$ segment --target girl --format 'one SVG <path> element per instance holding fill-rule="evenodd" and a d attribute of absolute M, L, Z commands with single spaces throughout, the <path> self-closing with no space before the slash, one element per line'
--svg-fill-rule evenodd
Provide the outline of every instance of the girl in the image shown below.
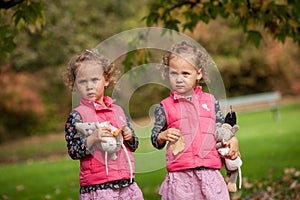
<path fill-rule="evenodd" d="M 129 122 L 125 116 L 123 111 L 119 106 L 115 105 L 110 97 L 104 96 L 104 92 L 110 83 L 114 82 L 115 74 L 115 66 L 109 62 L 106 58 L 96 52 L 96 50 L 86 50 L 70 61 L 66 74 L 66 83 L 72 91 L 78 91 L 80 98 L 80 105 L 72 110 L 67 120 L 65 127 L 65 137 L 67 144 L 68 152 L 71 158 L 75 160 L 80 159 L 80 200 L 101 199 L 126 199 L 130 200 L 134 199 L 139 200 L 143 199 L 142 192 L 135 182 L 130 181 L 130 172 L 123 148 L 118 151 L 116 160 L 108 160 L 109 173 L 106 173 L 106 166 L 104 161 L 103 154 L 93 145 L 99 142 L 104 141 L 103 137 L 113 137 L 111 130 L 105 127 L 94 130 L 92 134 L 86 137 L 80 137 L 75 126 L 76 122 L 100 122 L 109 121 L 110 124 L 118 128 L 122 128 L 122 132 L 126 148 L 129 153 L 132 166 L 134 162 L 132 152 L 136 150 L 138 146 L 138 140 Z"/>
<path fill-rule="evenodd" d="M 154 110 L 155 118 L 155 122 L 151 137 L 152 143 L 157 149 L 162 149 L 168 141 L 166 157 L 167 174 L 159 192 L 163 200 L 169 199 L 174 200 L 191 199 L 224 200 L 229 199 L 229 193 L 224 179 L 219 171 L 222 165 L 219 155 L 216 149 L 216 142 L 214 136 L 216 128 L 216 121 L 223 121 L 224 119 L 219 110 L 219 106 L 213 95 L 203 92 L 201 86 L 196 86 L 197 81 L 208 81 L 207 75 L 204 66 L 208 59 L 202 51 L 195 46 L 184 41 L 180 44 L 174 45 L 169 53 L 163 57 L 164 76 L 169 78 L 170 84 L 172 90 L 169 97 L 161 101 L 161 104 Z M 229 154 L 233 160 L 239 155 L 237 138 L 233 138 L 228 142 L 231 150 Z"/>

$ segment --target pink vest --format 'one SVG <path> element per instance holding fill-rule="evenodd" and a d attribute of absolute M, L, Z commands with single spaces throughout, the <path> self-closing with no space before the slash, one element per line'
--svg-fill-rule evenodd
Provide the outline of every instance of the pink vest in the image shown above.
<path fill-rule="evenodd" d="M 168 143 L 166 156 L 167 158 L 166 163 L 168 171 L 176 171 L 203 166 L 210 168 L 220 169 L 222 164 L 218 153 L 216 149 L 215 133 L 216 127 L 215 104 L 214 106 L 215 100 L 213 95 L 203 92 L 200 86 L 196 88 L 192 97 L 192 101 L 190 101 L 184 96 L 172 91 L 170 97 L 165 99 L 160 103 L 162 104 L 166 114 L 168 128 L 175 128 L 180 129 L 183 135 L 185 143 L 185 149 L 180 153 L 175 156 L 173 155 L 169 144 Z"/>
<path fill-rule="evenodd" d="M 86 186 L 104 183 L 116 180 L 126 179 L 130 179 L 130 171 L 128 162 L 123 148 L 117 152 L 117 158 L 115 161 L 108 158 L 108 175 L 106 174 L 105 161 L 104 153 L 99 151 L 95 149 L 93 156 L 88 156 L 80 160 L 80 186 Z M 79 112 L 84 122 L 93 122 L 97 121 L 100 122 L 109 121 L 114 127 L 120 128 L 124 125 L 127 125 L 125 115 L 122 108 L 112 103 L 112 98 L 105 96 L 104 100 L 106 107 L 98 103 L 82 100 L 81 99 L 80 105 L 74 109 Z M 134 159 L 131 150 L 125 145 L 130 157 L 132 166 L 134 172 Z"/>

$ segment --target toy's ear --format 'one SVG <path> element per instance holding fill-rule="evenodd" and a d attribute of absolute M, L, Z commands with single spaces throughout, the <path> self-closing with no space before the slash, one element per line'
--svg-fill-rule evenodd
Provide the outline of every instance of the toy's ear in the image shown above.
<path fill-rule="evenodd" d="M 231 129 L 232 133 L 234 133 L 234 134 L 239 130 L 239 126 L 238 125 L 234 125 Z"/>
<path fill-rule="evenodd" d="M 76 128 L 81 128 L 83 123 L 82 123 L 76 122 L 78 123 L 75 123 Z"/>
<path fill-rule="evenodd" d="M 76 129 L 81 133 L 85 133 L 85 125 L 82 123 L 75 123 Z"/>
<path fill-rule="evenodd" d="M 217 128 L 220 128 L 222 125 L 222 123 L 218 122 L 216 124 Z"/>
<path fill-rule="evenodd" d="M 81 123 L 77 122 L 79 123 L 75 123 L 75 125 L 78 131 L 79 132 L 85 135 L 89 135 L 90 134 L 90 130 L 96 129 L 92 126 L 94 126 L 93 124 L 88 122 L 89 123 Z"/>
<path fill-rule="evenodd" d="M 236 113 L 233 111 L 229 111 L 231 112 L 228 112 L 225 118 L 225 123 L 227 123 L 231 125 L 232 126 L 234 126 L 236 124 L 237 120 Z"/>

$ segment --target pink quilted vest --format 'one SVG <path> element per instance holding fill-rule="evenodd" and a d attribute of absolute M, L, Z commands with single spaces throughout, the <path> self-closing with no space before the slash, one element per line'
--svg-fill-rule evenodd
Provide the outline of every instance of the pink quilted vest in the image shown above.
<path fill-rule="evenodd" d="M 88 156 L 80 160 L 80 186 L 86 186 L 104 183 L 116 180 L 126 179 L 130 179 L 130 170 L 126 156 L 124 151 L 121 147 L 121 150 L 117 152 L 117 160 L 112 160 L 108 158 L 108 174 L 106 174 L 105 160 L 104 153 L 99 151 L 95 149 L 93 156 Z M 121 107 L 115 105 L 110 97 L 104 97 L 104 102 L 106 106 L 104 106 L 96 102 L 81 100 L 80 105 L 74 109 L 79 112 L 84 122 L 93 122 L 97 121 L 101 123 L 101 122 L 108 121 L 115 127 L 120 128 L 124 125 L 127 125 L 125 115 Z M 132 166 L 134 172 L 134 159 L 131 150 L 125 145 L 129 154 Z"/>
<path fill-rule="evenodd" d="M 217 169 L 221 169 L 221 160 L 216 149 L 215 133 L 216 125 L 215 106 L 214 108 L 215 98 L 211 94 L 203 92 L 200 86 L 195 88 L 192 98 L 192 101 L 188 100 L 185 96 L 175 92 L 171 92 L 171 96 L 165 99 L 160 103 L 162 104 L 166 114 L 168 128 L 175 128 L 180 129 L 183 135 L 185 143 L 185 149 L 180 153 L 175 156 L 173 155 L 169 144 L 168 143 L 166 155 L 167 158 L 166 163 L 168 171 L 176 171 L 199 167 L 205 167 Z"/>

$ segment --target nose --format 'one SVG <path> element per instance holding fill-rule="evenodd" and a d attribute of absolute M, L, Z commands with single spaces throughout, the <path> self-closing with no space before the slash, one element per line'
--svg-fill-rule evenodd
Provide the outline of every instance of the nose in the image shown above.
<path fill-rule="evenodd" d="M 177 75 L 176 78 L 176 82 L 182 82 L 183 81 L 182 76 L 183 75 Z"/>
<path fill-rule="evenodd" d="M 92 82 L 90 81 L 88 81 L 87 84 L 87 90 L 92 90 L 94 86 Z"/>

